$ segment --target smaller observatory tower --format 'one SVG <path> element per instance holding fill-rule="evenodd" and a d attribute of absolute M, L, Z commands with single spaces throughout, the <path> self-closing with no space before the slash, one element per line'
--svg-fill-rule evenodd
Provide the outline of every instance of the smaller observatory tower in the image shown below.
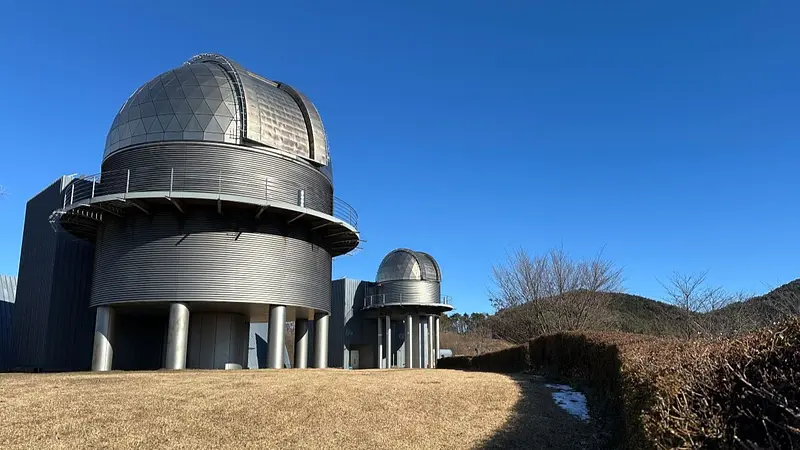
<path fill-rule="evenodd" d="M 377 273 L 375 286 L 370 287 L 365 298 L 364 309 L 377 320 L 378 338 L 378 359 L 381 368 L 390 368 L 397 363 L 392 361 L 392 336 L 393 322 L 404 322 L 404 367 L 434 368 L 439 352 L 439 316 L 443 313 L 452 310 L 449 299 L 441 296 L 440 283 L 442 278 L 440 267 L 433 257 L 427 253 L 404 249 L 397 249 L 392 251 L 382 260 Z"/>

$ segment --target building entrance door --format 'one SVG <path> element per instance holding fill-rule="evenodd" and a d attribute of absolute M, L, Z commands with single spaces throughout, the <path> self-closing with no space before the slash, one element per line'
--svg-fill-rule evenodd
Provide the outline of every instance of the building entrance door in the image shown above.
<path fill-rule="evenodd" d="M 359 367 L 359 351 L 357 350 L 350 350 L 350 368 L 353 369 L 358 369 Z"/>

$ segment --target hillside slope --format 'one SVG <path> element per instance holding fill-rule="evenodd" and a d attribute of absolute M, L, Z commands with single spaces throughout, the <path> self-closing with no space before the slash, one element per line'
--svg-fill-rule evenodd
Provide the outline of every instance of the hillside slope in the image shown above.
<path fill-rule="evenodd" d="M 607 299 L 607 306 L 610 318 L 605 330 L 600 331 L 615 331 L 662 336 L 671 336 L 683 333 L 691 320 L 697 316 L 673 305 L 643 297 L 624 293 L 610 293 Z"/>
<path fill-rule="evenodd" d="M 617 331 L 666 337 L 704 334 L 723 335 L 750 331 L 791 316 L 800 315 L 800 278 L 762 295 L 742 302 L 736 302 L 718 310 L 707 313 L 695 313 L 686 311 L 673 305 L 643 297 L 624 293 L 609 293 L 600 300 L 605 302 L 604 308 L 597 314 L 603 319 L 594 324 L 591 331 Z M 520 343 L 536 336 L 531 304 L 501 311 L 490 317 L 489 322 L 496 337 Z"/>
<path fill-rule="evenodd" d="M 750 328 L 764 326 L 791 316 L 800 315 L 800 278 L 781 286 L 763 295 L 754 297 L 746 301 L 733 303 L 708 314 L 709 318 L 716 319 L 738 319 L 742 321 L 746 321 Z"/>

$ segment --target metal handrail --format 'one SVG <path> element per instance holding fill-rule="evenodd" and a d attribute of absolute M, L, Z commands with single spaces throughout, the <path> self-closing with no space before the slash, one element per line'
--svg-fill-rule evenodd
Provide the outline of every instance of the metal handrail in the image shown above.
<path fill-rule="evenodd" d="M 175 192 L 186 192 L 215 194 L 219 197 L 226 195 L 250 197 L 265 202 L 280 202 L 307 208 L 328 214 L 358 229 L 358 215 L 354 208 L 346 202 L 323 191 L 298 184 L 299 183 L 247 172 L 190 168 L 156 167 L 142 167 L 142 168 L 108 171 L 92 175 L 81 175 L 74 177 L 65 190 L 63 208 L 74 204 L 87 203 L 95 197 L 117 195 L 124 199 L 131 193 L 152 192 L 166 192 L 169 197 Z"/>
<path fill-rule="evenodd" d="M 411 304 L 448 305 L 452 305 L 452 298 L 449 296 L 441 296 L 439 303 L 420 302 L 420 296 L 415 294 L 412 295 L 400 293 L 394 293 L 392 294 L 376 294 L 364 296 L 364 308 L 384 305 L 389 304 Z"/>

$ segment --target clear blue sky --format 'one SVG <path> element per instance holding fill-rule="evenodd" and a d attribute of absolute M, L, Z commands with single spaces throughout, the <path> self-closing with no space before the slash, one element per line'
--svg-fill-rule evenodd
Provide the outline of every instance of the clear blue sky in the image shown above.
<path fill-rule="evenodd" d="M 359 209 L 364 251 L 335 261 L 334 275 L 372 279 L 383 255 L 399 246 L 433 253 L 444 270 L 443 292 L 453 296 L 460 311 L 486 311 L 490 268 L 518 245 L 536 253 L 561 244 L 575 256 L 591 255 L 605 245 L 605 255 L 625 269 L 627 291 L 656 298 L 663 295 L 655 277 L 680 271 L 710 270 L 709 280 L 733 290 L 756 291 L 800 277 L 798 182 L 800 131 L 800 3 L 788 1 L 587 1 L 511 2 L 331 2 L 326 6 L 303 2 L 188 2 L 182 6 L 166 6 L 178 2 L 136 1 L 120 7 L 104 1 L 90 7 L 67 6 L 64 2 L 12 2 L 5 5 L 0 20 L 2 106 L 0 110 L 0 182 L 9 193 L 0 203 L 0 273 L 17 273 L 25 202 L 60 174 L 98 172 L 106 133 L 117 109 L 140 84 L 200 52 L 220 52 L 265 77 L 288 82 L 309 95 L 323 115 L 335 163 L 336 193 Z"/>

